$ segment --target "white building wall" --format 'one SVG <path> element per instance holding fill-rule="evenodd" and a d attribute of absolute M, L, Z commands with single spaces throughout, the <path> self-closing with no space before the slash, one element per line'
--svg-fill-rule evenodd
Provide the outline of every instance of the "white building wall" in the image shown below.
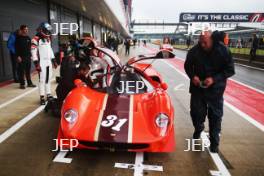
<path fill-rule="evenodd" d="M 109 7 L 113 13 L 119 21 L 124 29 L 129 33 L 129 24 L 130 22 L 126 13 L 124 3 L 123 5 L 123 0 L 105 0 L 106 3 Z"/>

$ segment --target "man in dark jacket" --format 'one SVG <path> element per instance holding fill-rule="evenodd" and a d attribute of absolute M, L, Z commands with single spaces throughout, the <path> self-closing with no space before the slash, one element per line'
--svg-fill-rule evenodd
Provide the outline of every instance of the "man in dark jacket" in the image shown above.
<path fill-rule="evenodd" d="M 19 35 L 19 30 L 15 30 L 17 31 L 11 33 L 8 39 L 7 46 L 9 50 L 10 54 L 11 61 L 12 65 L 12 69 L 13 77 L 14 81 L 17 83 L 19 82 L 18 77 L 17 64 L 17 60 L 15 48 L 16 37 Z"/>
<path fill-rule="evenodd" d="M 115 38 L 113 42 L 113 51 L 117 53 L 115 54 L 118 54 L 118 50 L 119 40 L 118 38 Z"/>
<path fill-rule="evenodd" d="M 64 57 L 62 60 L 61 66 L 60 69 L 60 80 L 56 90 L 57 97 L 59 102 L 62 103 L 63 101 L 66 97 L 69 92 L 75 87 L 74 80 L 76 79 L 80 79 L 89 86 L 92 86 L 92 82 L 88 76 L 87 77 L 90 68 L 89 67 L 89 63 L 90 63 L 88 59 L 80 61 L 77 60 L 74 56 L 70 55 L 71 56 Z"/>
<path fill-rule="evenodd" d="M 233 59 L 231 54 L 227 47 L 217 40 L 213 40 L 211 31 L 204 31 L 200 37 L 198 45 L 196 45 L 188 52 L 184 67 L 187 74 L 190 79 L 191 106 L 191 110 L 190 114 L 192 118 L 193 125 L 195 129 L 194 131 L 193 138 L 196 139 L 200 138 L 200 134 L 204 129 L 204 124 L 206 116 L 208 116 L 209 122 L 210 148 L 211 152 L 218 152 L 219 140 L 219 134 L 221 130 L 221 124 L 223 113 L 223 96 L 226 86 L 227 78 L 232 76 L 235 72 Z"/>
<path fill-rule="evenodd" d="M 257 34 L 253 34 L 252 43 L 250 53 L 250 61 L 249 59 L 250 64 L 254 59 L 255 61 L 256 55 L 256 54 L 259 44 L 259 40 L 256 35 Z"/>
<path fill-rule="evenodd" d="M 27 86 L 30 87 L 37 87 L 32 83 L 31 78 L 30 72 L 31 70 L 31 40 L 29 36 L 28 35 L 28 27 L 25 25 L 21 25 L 20 28 L 20 35 L 17 36 L 15 44 L 16 55 L 17 59 L 18 67 L 18 71 L 20 86 L 21 89 L 25 89 L 25 83 L 24 76 L 26 76 L 27 82 Z"/>
<path fill-rule="evenodd" d="M 126 39 L 124 44 L 125 46 L 125 55 L 129 55 L 130 53 L 130 39 Z"/>
<path fill-rule="evenodd" d="M 77 74 L 77 68 L 80 63 L 78 60 L 76 60 L 74 56 L 63 57 L 60 69 L 60 80 L 58 85 L 56 89 L 56 92 L 59 102 L 62 102 L 70 91 L 75 87 L 74 82 L 75 75 Z"/>

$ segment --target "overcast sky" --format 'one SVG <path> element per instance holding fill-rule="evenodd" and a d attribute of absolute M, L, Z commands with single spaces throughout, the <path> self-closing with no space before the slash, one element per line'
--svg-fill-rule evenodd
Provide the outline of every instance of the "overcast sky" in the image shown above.
<path fill-rule="evenodd" d="M 132 14 L 132 19 L 136 19 L 145 20 L 147 19 L 152 20 L 165 20 L 165 22 L 178 22 L 179 18 L 179 14 L 182 12 L 264 12 L 264 0 L 132 0 L 132 5 L 133 9 Z"/>

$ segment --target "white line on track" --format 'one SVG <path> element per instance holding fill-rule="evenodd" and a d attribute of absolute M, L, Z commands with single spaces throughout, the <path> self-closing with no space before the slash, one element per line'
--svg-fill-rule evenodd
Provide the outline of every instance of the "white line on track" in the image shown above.
<path fill-rule="evenodd" d="M 18 100 L 31 93 L 37 90 L 38 89 L 38 85 L 37 87 L 33 88 L 30 90 L 21 94 L 16 97 L 13 98 L 9 100 L 4 103 L 3 102 L 0 106 L 0 109 L 6 106 L 7 106 L 12 103 Z M 54 78 L 50 80 L 52 81 L 51 82 L 55 81 L 55 78 Z"/>
<path fill-rule="evenodd" d="M 256 67 L 251 66 L 238 63 L 235 63 L 235 65 L 240 65 L 238 66 L 246 67 L 252 69 L 254 69 L 260 71 L 264 71 L 264 69 Z M 180 60 L 184 61 L 186 60 L 182 58 L 177 56 L 176 54 L 176 58 Z"/>
<path fill-rule="evenodd" d="M 223 163 L 220 157 L 217 153 L 211 153 L 208 148 L 208 151 L 211 157 L 219 170 L 220 171 L 211 171 L 209 172 L 213 175 L 214 174 L 215 176 L 219 175 L 220 176 L 222 174 L 227 173 L 227 175 L 222 175 L 225 176 L 230 176 L 230 174 Z M 176 68 L 167 62 L 166 61 L 162 61 L 165 63 L 170 67 L 176 71 L 178 73 L 184 77 L 184 78 L 189 79 L 187 75 L 180 71 Z M 206 135 L 202 133 L 201 136 L 204 142 L 209 140 Z"/>
<path fill-rule="evenodd" d="M 251 86 L 238 81 L 231 78 L 228 79 L 232 81 L 233 81 L 241 85 L 253 90 L 258 92 L 262 94 L 264 94 L 264 91 L 258 89 Z"/>
<path fill-rule="evenodd" d="M 208 146 L 206 147 L 210 155 L 218 169 L 218 171 L 210 171 L 211 175 L 216 176 L 231 176 L 231 175 L 226 167 L 222 161 L 220 157 L 217 153 L 213 153 L 209 150 Z M 201 138 L 205 144 L 209 140 L 206 133 L 204 132 L 201 133 Z"/>
<path fill-rule="evenodd" d="M 144 153 L 140 152 L 138 153 L 136 153 L 135 163 L 134 172 L 134 176 L 143 175 L 143 165 L 144 157 Z"/>
<path fill-rule="evenodd" d="M 57 154 L 53 160 L 53 162 L 66 163 L 68 164 L 72 162 L 72 158 L 68 158 L 64 157 L 68 154 L 69 151 L 68 150 L 65 150 L 61 151 Z"/>
<path fill-rule="evenodd" d="M 5 132 L 0 135 L 0 144 L 13 134 L 20 128 L 24 125 L 29 121 L 33 119 L 38 114 L 46 107 L 43 105 L 41 106 L 40 106 L 32 112 L 19 121 L 14 125 L 10 128 L 5 131 Z"/>
<path fill-rule="evenodd" d="M 246 87 L 253 90 L 258 92 L 262 94 L 264 94 L 264 91 L 258 89 L 251 86 L 238 81 L 231 78 L 229 78 L 229 80 L 234 81 L 236 83 Z M 186 78 L 188 78 L 188 76 L 180 71 L 178 70 L 174 70 L 176 71 Z M 163 61 L 164 63 L 169 64 L 167 65 L 174 69 L 176 69 L 176 68 L 168 63 L 169 62 Z M 176 58 L 180 60 L 182 59 Z"/>
<path fill-rule="evenodd" d="M 229 78 L 229 80 L 233 81 L 248 88 L 256 91 L 262 94 L 264 94 L 264 91 L 261 90 L 253 87 L 249 85 L 233 79 L 231 78 Z M 238 65 L 246 67 L 253 69 L 260 70 L 260 71 L 264 71 L 264 69 L 262 69 L 258 68 L 245 65 L 237 63 L 234 64 L 237 65 Z M 185 61 L 185 59 L 181 58 L 176 56 L 175 59 L 182 60 L 180 61 Z M 170 66 L 171 68 L 171 65 Z"/>
<path fill-rule="evenodd" d="M 209 153 L 214 162 L 219 170 L 220 171 L 210 171 L 211 175 L 219 175 L 230 176 L 230 174 L 228 170 L 226 168 L 221 159 L 217 153 L 212 153 L 208 150 Z M 254 119 L 238 109 L 232 105 L 225 101 L 225 106 L 226 106 L 234 112 L 236 113 L 243 118 L 253 125 L 259 129 L 264 132 L 264 126 L 258 122 L 254 120 Z M 162 61 L 165 63 L 170 67 L 174 69 L 177 72 L 184 77 L 184 78 L 189 79 L 187 75 L 180 71 L 176 68 L 167 62 L 166 61 Z M 204 133 L 202 139 L 206 139 L 208 140 L 207 136 Z"/>
<path fill-rule="evenodd" d="M 188 79 L 190 78 L 184 73 L 180 71 L 172 65 L 165 61 L 166 60 L 161 60 L 162 62 L 166 64 L 177 72 L 184 77 Z"/>
<path fill-rule="evenodd" d="M 245 113 L 236 108 L 236 107 L 225 101 L 224 100 L 224 104 L 230 109 L 234 112 L 236 113 L 243 118 L 253 125 L 259 129 L 263 132 L 264 132 L 264 125 L 263 125 L 255 120 L 251 117 Z"/>
<path fill-rule="evenodd" d="M 237 65 L 249 68 L 261 71 L 264 71 L 264 69 L 256 67 L 251 66 L 238 63 L 235 63 L 235 65 Z"/>
<path fill-rule="evenodd" d="M 18 122 L 8 129 L 3 133 L 0 136 L 0 144 L 13 134 L 24 125 L 29 121 L 31 120 L 45 108 L 45 105 L 41 105 L 43 106 L 40 106 L 32 112 L 22 119 L 18 121 Z M 10 100 L 0 105 L 0 109 L 6 106 L 23 97 L 29 94 L 38 89 L 38 87 L 36 87 L 32 89 Z M 54 81 L 55 80 L 54 78 L 50 81 Z"/>
<path fill-rule="evenodd" d="M 185 61 L 186 60 L 180 57 L 175 56 L 175 58 L 181 60 L 181 61 Z"/>
<path fill-rule="evenodd" d="M 32 89 L 26 92 L 25 92 L 22 94 L 9 100 L 4 103 L 3 103 L 0 105 L 0 109 L 3 108 L 8 105 L 16 101 L 17 100 L 18 100 L 31 93 L 37 90 L 39 88 L 37 87 L 36 87 Z"/>
<path fill-rule="evenodd" d="M 179 91 L 186 90 L 182 87 L 184 87 L 184 84 L 182 83 L 178 85 L 173 88 L 174 91 Z"/>
<path fill-rule="evenodd" d="M 229 78 L 229 80 L 234 81 L 236 83 L 246 87 L 253 90 L 258 92 L 262 94 L 264 94 L 264 91 L 258 89 L 246 84 L 239 81 L 235 80 L 231 78 Z M 176 57 L 176 59 L 182 60 L 184 60 L 178 57 Z M 174 68 L 176 68 L 171 65 L 169 66 Z M 185 76 L 186 77 L 188 78 L 187 75 L 186 75 L 183 73 Z M 164 62 L 168 64 L 168 62 L 164 61 Z M 178 70 L 177 72 L 179 73 Z"/>

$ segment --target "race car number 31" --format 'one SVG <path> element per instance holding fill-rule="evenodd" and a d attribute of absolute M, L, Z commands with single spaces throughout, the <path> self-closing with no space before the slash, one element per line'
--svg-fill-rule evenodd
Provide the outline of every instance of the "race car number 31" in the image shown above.
<path fill-rule="evenodd" d="M 119 118 L 115 115 L 108 115 L 106 118 L 106 120 L 102 121 L 101 125 L 104 127 L 112 127 L 111 129 L 115 130 L 116 131 L 120 131 L 120 129 L 127 121 L 127 119 L 117 119 Z M 115 125 L 114 125 L 116 120 L 118 120 L 118 123 Z"/>

